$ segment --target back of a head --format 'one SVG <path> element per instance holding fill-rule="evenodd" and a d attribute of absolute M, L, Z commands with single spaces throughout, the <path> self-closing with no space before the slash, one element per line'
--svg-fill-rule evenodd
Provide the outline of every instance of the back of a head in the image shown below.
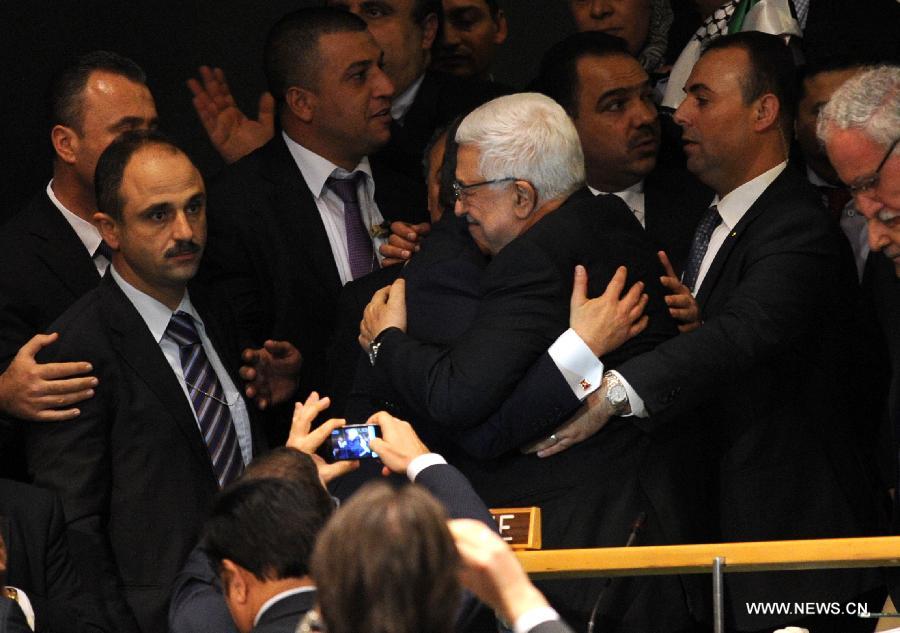
<path fill-rule="evenodd" d="M 98 210 L 117 220 L 121 220 L 124 202 L 120 192 L 125 170 L 130 160 L 137 152 L 146 147 L 155 146 L 167 148 L 173 153 L 186 153 L 165 135 L 155 130 L 131 130 L 120 135 L 105 149 L 98 160 L 94 176 L 94 187 Z"/>
<path fill-rule="evenodd" d="M 306 577 L 309 573 L 309 562 L 315 540 L 331 513 L 332 501 L 318 481 L 298 481 L 290 479 L 260 478 L 242 478 L 224 489 L 218 496 L 205 526 L 201 545 L 215 568 L 220 569 L 223 560 L 228 559 L 247 570 L 261 581 Z"/>
<path fill-rule="evenodd" d="M 561 105 L 572 119 L 577 116 L 579 83 L 577 68 L 579 59 L 590 56 L 602 58 L 617 55 L 630 57 L 625 40 L 600 31 L 586 31 L 573 34 L 552 46 L 544 55 L 541 62 L 539 73 L 530 86 L 533 91 L 547 95 Z"/>
<path fill-rule="evenodd" d="M 900 66 L 883 65 L 868 69 L 845 82 L 832 96 L 828 103 L 819 114 L 817 132 L 820 139 L 826 143 L 833 130 L 859 129 L 875 142 L 884 147 L 890 146 L 900 135 Z"/>
<path fill-rule="evenodd" d="M 109 51 L 97 50 L 85 54 L 79 57 L 76 62 L 59 73 L 51 84 L 49 100 L 50 104 L 51 125 L 61 125 L 72 128 L 80 133 L 83 120 L 82 101 L 82 94 L 92 73 L 99 71 L 121 76 L 135 83 L 146 84 L 146 75 L 139 65 L 132 60 L 117 53 Z"/>
<path fill-rule="evenodd" d="M 271 478 L 288 480 L 303 486 L 308 485 L 322 487 L 321 482 L 316 465 L 310 456 L 300 451 L 285 446 L 272 449 L 253 459 L 243 473 L 242 480 Z"/>
<path fill-rule="evenodd" d="M 480 170 L 485 180 L 515 178 L 530 181 L 537 191 L 539 206 L 551 200 L 563 199 L 582 186 L 585 180 L 584 158 L 579 138 L 572 121 L 560 105 L 547 96 L 536 93 L 518 93 L 497 98 L 478 107 L 464 118 L 457 131 L 456 140 L 459 145 L 474 145 L 480 152 Z"/>
<path fill-rule="evenodd" d="M 331 7 L 312 7 L 297 10 L 282 17 L 270 30 L 267 36 L 264 49 L 264 66 L 269 90 L 278 102 L 283 102 L 287 89 L 293 86 L 314 90 L 317 84 L 321 62 L 319 51 L 319 40 L 324 35 L 336 33 L 366 31 L 365 21 L 351 13 Z"/>
<path fill-rule="evenodd" d="M 723 36 L 712 40 L 703 50 L 703 55 L 719 50 L 738 49 L 745 51 L 748 57 L 748 74 L 741 79 L 742 96 L 745 104 L 749 104 L 768 92 L 778 98 L 781 128 L 786 138 L 790 138 L 797 107 L 797 76 L 792 53 L 781 37 L 756 31 L 746 31 Z"/>
<path fill-rule="evenodd" d="M 395 489 L 385 482 L 374 482 L 366 485 L 338 510 L 317 541 L 311 567 L 317 587 L 321 615 L 329 633 L 449 633 L 453 628 L 461 592 L 457 578 L 458 554 L 446 524 L 447 517 L 442 507 L 426 491 L 410 485 Z"/>

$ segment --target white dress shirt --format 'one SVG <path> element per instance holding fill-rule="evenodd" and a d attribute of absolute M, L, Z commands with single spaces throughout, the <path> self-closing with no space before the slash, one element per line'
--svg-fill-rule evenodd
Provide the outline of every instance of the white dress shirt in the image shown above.
<path fill-rule="evenodd" d="M 100 254 L 94 255 L 102 240 L 99 230 L 96 226 L 67 209 L 57 198 L 52 188 L 53 180 L 47 184 L 46 192 L 50 200 L 70 225 L 86 249 L 101 277 L 104 275 L 110 263 L 106 257 Z"/>
<path fill-rule="evenodd" d="M 424 78 L 424 74 L 422 74 L 401 94 L 395 97 L 392 101 L 390 113 L 393 120 L 402 125 L 406 114 L 412 105 L 423 82 Z"/>
<path fill-rule="evenodd" d="M 343 201 L 326 184 L 328 177 L 349 178 L 352 172 L 348 172 L 296 142 L 282 132 L 286 144 L 313 196 L 327 234 L 338 273 L 343 285 L 353 280 L 349 259 Z M 354 169 L 366 175 L 360 182 L 357 193 L 362 215 L 362 222 L 372 236 L 374 227 L 381 225 L 384 220 L 374 199 L 375 184 L 368 158 L 364 157 Z M 386 237 L 373 237 L 373 250 L 380 264 L 382 258 L 379 252 L 379 246 L 385 242 Z"/>
<path fill-rule="evenodd" d="M 637 183 L 621 191 L 615 192 L 604 192 L 588 185 L 588 188 L 594 196 L 604 194 L 617 196 L 627 205 L 638 220 L 643 228 L 646 228 L 645 213 L 644 180 L 642 180 Z"/>
<path fill-rule="evenodd" d="M 197 416 L 191 401 L 188 388 L 184 378 L 179 346 L 175 341 L 164 335 L 174 312 L 183 311 L 192 317 L 203 348 L 224 392 L 224 399 L 230 411 L 244 463 L 248 464 L 253 457 L 249 415 L 244 400 L 226 370 L 206 333 L 203 321 L 191 303 L 187 289 L 177 309 L 173 311 L 159 301 L 136 288 L 123 279 L 113 266 L 111 270 L 112 277 L 143 319 L 159 346 L 182 388 L 191 410 L 196 421 Z"/>

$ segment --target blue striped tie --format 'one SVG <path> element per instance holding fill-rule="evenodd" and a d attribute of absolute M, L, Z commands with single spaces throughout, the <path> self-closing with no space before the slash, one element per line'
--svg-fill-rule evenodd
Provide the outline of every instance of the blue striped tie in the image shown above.
<path fill-rule="evenodd" d="M 223 389 L 205 353 L 191 315 L 179 310 L 171 316 L 165 335 L 178 344 L 184 377 L 199 424 L 219 485 L 223 487 L 240 475 L 243 469 L 243 462 L 230 411 L 226 403 Z"/>
<path fill-rule="evenodd" d="M 721 217 L 716 206 L 714 205 L 708 208 L 697 227 L 689 253 L 683 276 L 682 283 L 690 289 L 692 293 L 696 294 L 695 287 L 702 262 L 706 254 L 711 236 L 716 227 L 721 223 Z"/>

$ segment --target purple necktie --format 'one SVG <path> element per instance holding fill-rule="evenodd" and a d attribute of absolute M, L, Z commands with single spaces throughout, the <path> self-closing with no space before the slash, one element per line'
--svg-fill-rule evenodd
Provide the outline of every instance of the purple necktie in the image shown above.
<path fill-rule="evenodd" d="M 223 487 L 243 472 L 243 462 L 230 411 L 226 403 L 223 389 L 204 350 L 191 316 L 182 310 L 173 314 L 167 328 L 165 335 L 178 344 L 184 377 L 199 424 L 219 485 Z"/>
<path fill-rule="evenodd" d="M 357 192 L 360 181 L 366 177 L 364 173 L 357 171 L 349 178 L 328 177 L 325 185 L 334 192 L 344 203 L 344 218 L 347 237 L 347 248 L 352 277 L 356 279 L 373 271 L 377 266 L 377 261 L 375 257 L 371 238 L 362 220 L 362 210 L 359 203 Z"/>
<path fill-rule="evenodd" d="M 707 251 L 712 233 L 721 222 L 721 217 L 716 206 L 714 205 L 708 208 L 697 227 L 689 253 L 683 276 L 682 283 L 694 292 L 701 264 Z"/>

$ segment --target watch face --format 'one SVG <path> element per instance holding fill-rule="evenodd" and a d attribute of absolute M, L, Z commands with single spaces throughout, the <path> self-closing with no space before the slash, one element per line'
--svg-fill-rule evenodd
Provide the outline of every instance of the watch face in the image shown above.
<path fill-rule="evenodd" d="M 611 404 L 615 406 L 623 404 L 627 399 L 627 393 L 623 385 L 619 384 L 616 384 L 609 389 L 607 396 Z"/>

